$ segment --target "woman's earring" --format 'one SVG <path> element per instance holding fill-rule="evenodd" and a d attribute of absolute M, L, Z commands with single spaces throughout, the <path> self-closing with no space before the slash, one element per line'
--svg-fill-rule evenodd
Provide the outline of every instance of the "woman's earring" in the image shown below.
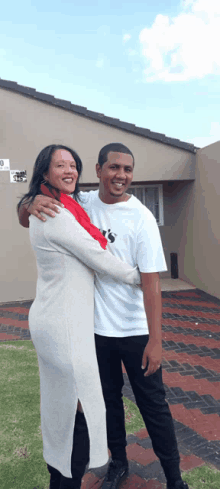
<path fill-rule="evenodd" d="M 42 185 L 43 183 L 44 185 L 48 183 L 47 182 L 45 179 L 42 181 Z"/>

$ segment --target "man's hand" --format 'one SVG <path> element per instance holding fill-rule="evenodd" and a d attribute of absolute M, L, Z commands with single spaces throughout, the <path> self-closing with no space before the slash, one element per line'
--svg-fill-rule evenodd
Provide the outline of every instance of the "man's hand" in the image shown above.
<path fill-rule="evenodd" d="M 162 310 L 162 304 L 160 284 L 159 273 L 141 273 L 142 287 L 143 291 L 144 301 L 145 310 L 148 322 L 149 332 L 149 340 L 145 348 L 142 359 L 142 369 L 145 369 L 148 364 L 148 367 L 143 376 L 148 376 L 154 373 L 160 367 L 162 359 L 162 332 L 161 328 Z"/>
<path fill-rule="evenodd" d="M 144 375 L 144 376 L 148 376 L 154 373 L 160 367 L 162 360 L 162 346 L 161 342 L 156 341 L 153 339 L 149 339 L 147 346 L 145 348 L 142 359 L 142 369 L 145 369 L 148 363 L 148 367 Z"/>
<path fill-rule="evenodd" d="M 41 211 L 54 218 L 56 214 L 60 212 L 58 206 L 64 207 L 62 203 L 50 197 L 42 195 L 37 195 L 31 205 L 26 204 L 20 205 L 18 212 L 19 220 L 20 224 L 24 227 L 29 228 L 29 218 L 30 214 L 35 215 L 39 219 L 43 221 L 47 221 L 45 217 L 41 215 Z"/>
<path fill-rule="evenodd" d="M 59 207 L 64 207 L 62 203 L 57 200 L 47 196 L 41 195 L 37 195 L 34 200 L 32 204 L 27 207 L 27 209 L 28 213 L 33 215 L 37 217 L 39 219 L 46 222 L 46 218 L 41 215 L 41 211 L 42 212 L 49 216 L 54 217 L 55 217 L 56 213 L 60 213 Z"/>

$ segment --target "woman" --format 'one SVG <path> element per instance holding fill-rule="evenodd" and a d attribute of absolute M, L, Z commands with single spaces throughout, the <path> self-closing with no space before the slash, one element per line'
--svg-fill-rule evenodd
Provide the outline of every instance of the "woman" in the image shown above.
<path fill-rule="evenodd" d="M 90 460 L 90 468 L 104 465 L 108 460 L 104 403 L 102 393 L 96 357 L 94 338 L 94 271 L 108 273 L 116 279 L 135 285 L 140 282 L 138 271 L 115 257 L 106 249 L 107 242 L 98 229 L 90 223 L 89 217 L 76 201 L 78 192 L 78 181 L 82 171 L 82 163 L 76 152 L 66 146 L 52 145 L 43 149 L 37 158 L 34 168 L 29 191 L 18 204 L 31 203 L 37 194 L 42 193 L 54 196 L 65 205 L 55 219 L 49 217 L 45 223 L 30 215 L 30 238 L 37 260 L 38 276 L 36 298 L 30 309 L 29 322 L 32 339 L 38 355 L 41 390 L 41 422 L 43 441 L 43 452 L 51 477 L 50 489 L 79 489 L 86 465 Z M 80 401 L 84 413 L 77 410 Z"/>

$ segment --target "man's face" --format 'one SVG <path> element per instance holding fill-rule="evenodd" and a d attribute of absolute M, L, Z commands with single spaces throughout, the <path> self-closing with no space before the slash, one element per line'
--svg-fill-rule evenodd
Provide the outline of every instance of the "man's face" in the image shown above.
<path fill-rule="evenodd" d="M 100 180 L 99 194 L 102 201 L 109 204 L 114 203 L 125 201 L 127 200 L 126 192 L 132 181 L 133 177 L 133 159 L 131 155 L 122 153 L 114 152 L 109 152 L 107 161 L 106 161 L 101 168 L 98 163 L 96 166 L 97 175 Z"/>

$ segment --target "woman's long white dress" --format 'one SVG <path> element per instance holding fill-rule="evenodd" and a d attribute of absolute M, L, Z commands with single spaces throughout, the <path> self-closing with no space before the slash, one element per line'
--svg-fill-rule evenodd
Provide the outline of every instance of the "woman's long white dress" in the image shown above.
<path fill-rule="evenodd" d="M 41 408 L 41 425 L 43 441 L 43 455 L 46 462 L 67 477 L 71 477 L 71 459 L 73 440 L 73 434 L 78 398 L 82 405 L 88 427 L 90 443 L 90 468 L 104 465 L 108 459 L 106 431 L 106 414 L 100 381 L 94 341 L 94 271 L 111 274 L 114 278 L 130 284 L 136 284 L 140 282 L 138 271 L 115 257 L 108 251 L 103 250 L 100 245 L 76 220 L 68 210 L 62 209 L 55 219 L 47 216 L 47 222 L 43 222 L 30 215 L 30 238 L 37 260 L 38 275 L 36 297 L 29 312 L 29 323 L 31 335 L 38 357 L 40 376 Z"/>

